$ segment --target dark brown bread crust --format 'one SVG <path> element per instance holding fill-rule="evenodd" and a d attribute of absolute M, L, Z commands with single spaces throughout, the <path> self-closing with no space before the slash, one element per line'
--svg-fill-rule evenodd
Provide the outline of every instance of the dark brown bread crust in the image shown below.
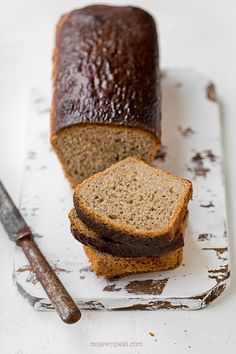
<path fill-rule="evenodd" d="M 114 256 L 125 257 L 153 256 L 157 256 L 171 252 L 183 247 L 184 245 L 184 239 L 183 235 L 187 226 L 188 212 L 186 212 L 184 219 L 172 242 L 168 245 L 164 247 L 152 247 L 144 245 L 138 246 L 127 244 L 120 242 L 114 242 L 89 230 L 86 233 L 86 227 L 84 227 L 80 220 L 77 219 L 77 215 L 75 209 L 72 209 L 69 214 L 69 219 L 71 223 L 71 230 L 72 234 L 78 241 L 87 246 L 89 246 L 95 249 L 101 253 L 106 253 Z"/>
<path fill-rule="evenodd" d="M 144 245 L 141 247 L 137 247 L 122 243 L 117 242 L 113 242 L 109 240 L 104 238 L 100 238 L 90 237 L 83 233 L 79 230 L 71 226 L 71 231 L 74 237 L 80 242 L 85 245 L 93 248 L 102 253 L 106 253 L 114 256 L 125 257 L 131 257 L 150 256 L 154 257 L 169 253 L 178 249 L 182 248 L 184 245 L 184 241 L 182 233 L 179 233 L 176 237 L 170 244 L 163 247 L 152 247 Z"/>
<path fill-rule="evenodd" d="M 100 236 L 110 240 L 113 242 L 122 243 L 126 245 L 127 244 L 137 247 L 143 246 L 144 247 L 161 247 L 161 248 L 169 246 L 173 240 L 175 235 L 180 228 L 183 222 L 186 215 L 186 208 L 182 211 L 178 221 L 175 226 L 171 233 L 166 233 L 161 236 L 150 238 L 152 237 L 141 237 L 129 234 L 129 232 L 118 230 L 113 229 L 107 225 L 100 222 L 93 218 L 93 216 L 85 213 L 83 209 L 78 206 L 78 202 L 75 198 L 75 192 L 74 194 L 74 205 L 77 215 L 86 226 L 99 234 Z"/>
<path fill-rule="evenodd" d="M 140 128 L 148 131 L 157 139 L 157 145 L 160 141 L 160 76 L 159 71 L 157 34 L 154 20 L 149 14 L 139 8 L 131 7 L 119 7 L 95 5 L 76 10 L 62 17 L 57 26 L 56 45 L 54 52 L 53 91 L 53 98 L 51 114 L 51 133 L 52 137 L 62 129 L 74 125 L 84 123 L 93 123 L 117 125 Z"/>

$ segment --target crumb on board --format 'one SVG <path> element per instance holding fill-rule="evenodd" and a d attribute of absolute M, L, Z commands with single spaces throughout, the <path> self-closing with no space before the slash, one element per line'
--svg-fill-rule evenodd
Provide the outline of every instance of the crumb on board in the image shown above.
<path fill-rule="evenodd" d="M 155 336 L 155 333 L 151 332 L 149 332 L 149 335 L 153 337 Z"/>

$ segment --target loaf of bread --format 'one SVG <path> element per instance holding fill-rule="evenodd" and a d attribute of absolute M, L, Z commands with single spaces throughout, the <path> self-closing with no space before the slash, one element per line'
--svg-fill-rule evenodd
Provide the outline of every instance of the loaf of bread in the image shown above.
<path fill-rule="evenodd" d="M 103 170 L 112 164 L 129 156 L 136 156 L 148 163 L 154 159 L 156 152 L 160 146 L 161 127 L 160 96 L 160 82 L 157 35 L 154 19 L 143 10 L 133 7 L 119 7 L 95 5 L 71 12 L 63 16 L 58 23 L 56 33 L 56 41 L 53 60 L 53 95 L 51 111 L 51 143 L 62 165 L 66 176 L 73 187 L 79 182 L 95 173 Z"/>
<path fill-rule="evenodd" d="M 88 246 L 84 246 L 84 251 L 87 256 L 96 275 L 111 279 L 115 277 L 138 273 L 160 271 L 169 270 L 174 268 L 180 265 L 182 261 L 183 255 L 183 250 L 182 248 L 167 254 L 161 255 L 157 257 L 117 257 L 109 255 L 110 254 L 101 253 Z"/>
<path fill-rule="evenodd" d="M 183 247 L 184 245 L 184 240 L 183 236 L 187 223 L 187 214 L 184 220 L 176 234 L 173 240 L 167 245 L 163 247 L 151 247 L 148 245 L 134 246 L 126 243 L 118 242 L 114 242 L 110 240 L 103 237 L 87 227 L 78 217 L 74 208 L 69 212 L 69 217 L 71 225 L 71 231 L 73 235 L 77 240 L 83 244 L 91 247 L 98 251 L 103 253 L 107 253 L 114 256 L 124 257 L 157 256 L 172 252 Z"/>
<path fill-rule="evenodd" d="M 163 247 L 169 244 L 174 238 L 181 226 L 186 214 L 189 201 L 192 196 L 192 186 L 191 182 L 185 179 L 175 176 L 153 167 L 136 158 L 129 157 L 115 164 L 103 171 L 92 176 L 81 183 L 75 188 L 74 195 L 74 206 L 78 216 L 88 227 L 102 236 L 113 241 L 141 247 L 142 246 Z"/>

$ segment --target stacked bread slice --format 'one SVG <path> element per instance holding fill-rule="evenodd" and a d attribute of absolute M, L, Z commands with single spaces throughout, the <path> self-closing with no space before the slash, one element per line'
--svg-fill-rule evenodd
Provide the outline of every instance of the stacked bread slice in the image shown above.
<path fill-rule="evenodd" d="M 84 245 L 84 250 L 96 274 L 109 278 L 136 273 L 171 269 L 179 265 L 182 261 L 184 240 L 183 236 L 187 221 L 187 207 L 192 195 L 192 186 L 190 181 L 170 174 L 154 168 L 135 158 L 128 158 L 113 165 L 104 171 L 96 174 L 76 186 L 74 194 L 74 206 L 69 215 L 72 233 L 76 239 Z"/>

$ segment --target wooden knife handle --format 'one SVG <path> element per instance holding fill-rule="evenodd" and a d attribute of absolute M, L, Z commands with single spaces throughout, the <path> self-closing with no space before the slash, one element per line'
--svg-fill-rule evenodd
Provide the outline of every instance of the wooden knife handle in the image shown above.
<path fill-rule="evenodd" d="M 31 236 L 30 235 L 19 239 L 17 243 L 21 246 L 31 266 L 33 271 L 36 275 L 37 280 L 41 283 L 43 287 L 54 306 L 59 315 L 64 322 L 70 324 L 77 322 L 81 318 L 81 314 L 77 306 L 49 264 L 41 252 Z"/>

